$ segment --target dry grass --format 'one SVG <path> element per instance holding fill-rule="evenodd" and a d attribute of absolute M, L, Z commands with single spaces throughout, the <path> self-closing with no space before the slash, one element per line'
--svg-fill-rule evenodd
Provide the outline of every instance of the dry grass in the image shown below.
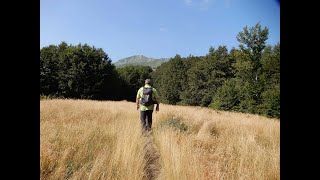
<path fill-rule="evenodd" d="M 175 106 L 161 104 L 159 113 L 154 113 L 153 131 L 150 137 L 141 136 L 139 112 L 135 110 L 135 104 L 123 101 L 119 102 L 105 101 L 73 100 L 40 100 L 40 107 L 40 175 L 41 179 L 148 179 L 147 173 L 151 173 L 159 179 L 271 179 L 280 179 L 280 125 L 279 121 L 255 115 L 210 110 L 206 108 Z"/>

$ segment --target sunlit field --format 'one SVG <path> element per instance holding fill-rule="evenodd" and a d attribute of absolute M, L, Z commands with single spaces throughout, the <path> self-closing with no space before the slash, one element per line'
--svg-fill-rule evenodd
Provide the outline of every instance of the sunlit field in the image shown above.
<path fill-rule="evenodd" d="M 139 113 L 136 109 L 135 103 L 123 101 L 104 101 L 55 99 L 51 100 L 40 100 L 40 179 L 162 179 L 166 180 L 177 179 L 185 180 L 204 179 L 280 179 L 280 120 L 266 118 L 262 116 L 231 112 L 218 111 L 206 108 L 166 105 L 161 103 L 159 112 L 154 112 L 152 130 L 149 134 L 142 134 L 140 124 Z"/>

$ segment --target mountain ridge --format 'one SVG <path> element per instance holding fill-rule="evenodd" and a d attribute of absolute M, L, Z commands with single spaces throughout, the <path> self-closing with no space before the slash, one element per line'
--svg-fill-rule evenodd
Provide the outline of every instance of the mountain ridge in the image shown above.
<path fill-rule="evenodd" d="M 123 67 L 131 65 L 138 65 L 149 66 L 154 69 L 161 65 L 162 63 L 166 62 L 171 58 L 150 58 L 143 55 L 133 55 L 119 60 L 113 63 L 117 68 Z"/>

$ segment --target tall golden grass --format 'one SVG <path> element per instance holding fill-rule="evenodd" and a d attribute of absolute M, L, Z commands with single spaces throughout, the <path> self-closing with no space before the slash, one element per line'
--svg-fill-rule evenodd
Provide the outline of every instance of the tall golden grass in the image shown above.
<path fill-rule="evenodd" d="M 40 100 L 40 179 L 47 179 L 188 179 L 280 179 L 280 124 L 278 120 L 266 118 L 261 116 L 240 113 L 217 111 L 205 108 L 181 106 L 176 106 L 161 104 L 159 113 L 153 113 L 153 129 L 150 135 L 142 135 L 140 126 L 139 113 L 135 108 L 135 104 L 130 102 L 122 101 L 61 100 Z"/>

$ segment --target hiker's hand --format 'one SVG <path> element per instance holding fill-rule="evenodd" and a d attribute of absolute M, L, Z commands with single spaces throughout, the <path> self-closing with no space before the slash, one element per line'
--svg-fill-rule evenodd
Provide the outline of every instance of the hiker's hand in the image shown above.
<path fill-rule="evenodd" d="M 138 111 L 139 109 L 139 105 L 138 104 L 136 108 L 137 108 Z"/>
<path fill-rule="evenodd" d="M 156 111 L 159 111 L 159 106 L 157 106 L 156 109 Z"/>

